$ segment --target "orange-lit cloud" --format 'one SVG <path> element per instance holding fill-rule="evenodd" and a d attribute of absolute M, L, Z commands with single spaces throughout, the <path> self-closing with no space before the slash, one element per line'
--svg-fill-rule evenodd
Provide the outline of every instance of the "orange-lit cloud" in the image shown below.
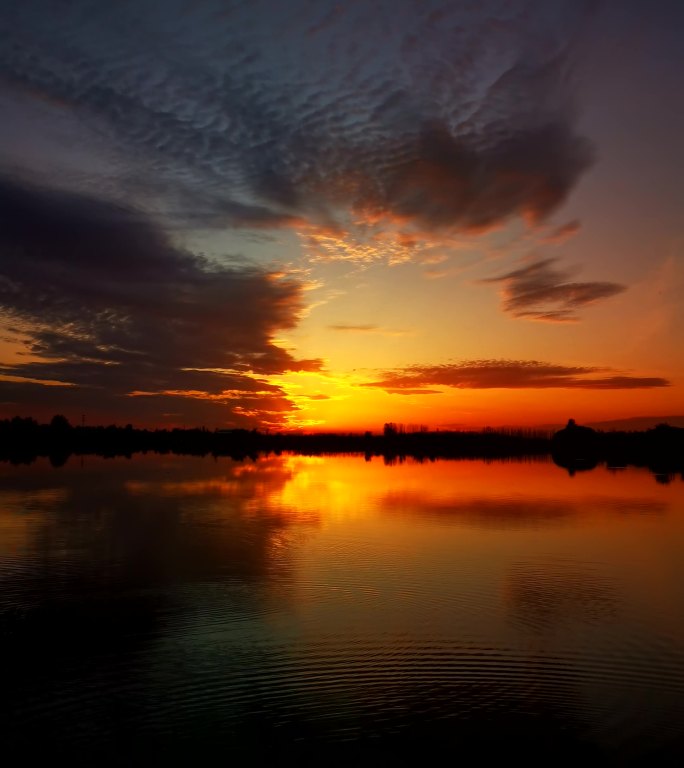
<path fill-rule="evenodd" d="M 395 222 L 389 219 L 363 222 L 344 216 L 344 226 L 336 227 L 319 226 L 314 223 L 297 229 L 302 245 L 310 260 L 314 262 L 337 261 L 346 261 L 365 264 L 381 261 L 394 265 L 420 258 L 429 246 L 424 242 L 424 238 L 416 239 L 407 236 Z"/>
<path fill-rule="evenodd" d="M 499 388 L 510 389 L 533 388 L 561 388 L 602 390 L 664 387 L 670 385 L 666 379 L 655 377 L 645 377 L 625 375 L 603 368 L 558 365 L 534 361 L 481 360 L 430 366 L 417 365 L 384 373 L 380 379 L 367 383 L 366 386 L 377 387 L 394 394 L 431 394 L 436 392 L 429 387 L 439 386 L 462 389 L 482 389 Z"/>

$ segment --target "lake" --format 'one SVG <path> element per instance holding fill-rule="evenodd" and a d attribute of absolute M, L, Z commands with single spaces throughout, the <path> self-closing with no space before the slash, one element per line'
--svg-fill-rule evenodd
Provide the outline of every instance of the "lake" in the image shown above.
<path fill-rule="evenodd" d="M 474 460 L 386 463 L 357 456 L 267 456 L 254 461 L 140 454 L 130 460 L 73 457 L 59 469 L 42 460 L 28 466 L 0 465 L 0 634 L 3 650 L 1 747 L 5 758 L 63 757 L 86 765 L 206 762 L 211 758 L 250 764 L 295 758 L 300 764 L 408 765 L 503 755 L 560 764 L 599 760 L 605 765 L 684 760 L 684 482 L 633 468 L 569 473 L 548 461 L 483 462 Z"/>

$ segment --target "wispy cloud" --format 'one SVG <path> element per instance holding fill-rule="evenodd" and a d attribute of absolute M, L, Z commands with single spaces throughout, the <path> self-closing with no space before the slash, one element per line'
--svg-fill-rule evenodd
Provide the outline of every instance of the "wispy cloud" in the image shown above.
<path fill-rule="evenodd" d="M 335 324 L 327 326 L 331 330 L 345 333 L 366 334 L 388 336 L 404 336 L 411 335 L 411 332 L 406 330 L 391 329 L 371 324 Z"/>
<path fill-rule="evenodd" d="M 625 286 L 611 282 L 578 282 L 569 280 L 572 271 L 555 268 L 556 259 L 550 258 L 536 261 L 511 272 L 482 280 L 483 283 L 501 283 L 502 309 L 517 318 L 554 322 L 572 322 L 578 319 L 577 310 L 618 294 L 625 290 Z"/>
<path fill-rule="evenodd" d="M 394 394 L 431 394 L 435 392 L 434 387 L 466 389 L 485 389 L 496 388 L 511 389 L 560 388 L 601 390 L 618 389 L 652 388 L 669 386 L 669 382 L 664 378 L 634 376 L 604 368 L 559 365 L 536 361 L 504 360 L 476 360 L 430 366 L 418 365 L 383 372 L 376 381 L 368 382 L 366 386 L 377 387 Z"/>
<path fill-rule="evenodd" d="M 563 243 L 576 235 L 581 230 L 581 224 L 579 220 L 573 220 L 565 224 L 558 226 L 546 234 L 540 239 L 544 242 L 556 245 Z"/>

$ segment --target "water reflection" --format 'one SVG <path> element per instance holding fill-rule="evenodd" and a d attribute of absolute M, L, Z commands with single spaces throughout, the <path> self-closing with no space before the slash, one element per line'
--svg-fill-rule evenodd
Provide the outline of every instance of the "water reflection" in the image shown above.
<path fill-rule="evenodd" d="M 290 479 L 290 471 L 277 459 L 253 465 L 155 459 L 135 462 L 90 461 L 84 468 L 22 472 L 4 476 L 0 500 L 0 531 L 4 532 L 0 584 L 3 596 L 0 630 L 5 651 L 14 660 L 4 682 L 4 693 L 17 721 L 25 726 L 36 718 L 48 737 L 70 732 L 70 717 L 78 712 L 82 728 L 103 736 L 112 726 L 112 717 L 133 722 L 150 702 L 142 682 L 149 666 L 144 660 L 161 640 L 176 634 L 188 637 L 192 626 L 204 633 L 252 620 L 288 604 L 292 567 L 287 530 L 293 520 L 277 508 L 255 506 L 264 487 L 278 488 Z M 47 722 L 32 707 L 48 694 L 55 708 Z M 121 692 L 105 701 L 96 694 L 101 690 Z M 316 523 L 310 515 L 304 525 Z"/>
<path fill-rule="evenodd" d="M 531 563 L 517 563 L 512 566 L 504 584 L 504 598 L 508 605 L 513 622 L 524 630 L 537 634 L 545 634 L 561 632 L 579 624 L 597 624 L 610 622 L 615 618 L 619 598 L 615 584 L 609 578 L 594 567 L 574 562 L 543 561 Z"/>
<path fill-rule="evenodd" d="M 185 480 L 177 477 L 179 469 L 183 470 L 183 459 L 164 465 L 99 463 L 91 470 L 53 473 L 4 479 L 4 489 L 0 494 L 3 523 L 10 528 L 25 528 L 24 550 L 31 555 L 35 572 L 49 572 L 67 559 L 70 567 L 63 573 L 73 589 L 80 580 L 91 590 L 93 585 L 120 587 L 130 584 L 152 588 L 173 582 L 210 579 L 266 580 L 275 564 L 269 554 L 280 531 L 291 522 L 291 518 L 273 507 L 254 507 L 264 489 L 285 485 L 291 475 L 277 458 L 249 467 L 224 461 L 220 468 L 195 463 Z M 29 513 L 32 519 L 29 528 L 21 522 Z"/>
<path fill-rule="evenodd" d="M 553 760 L 620 759 L 630 754 L 660 757 L 683 747 L 675 725 L 684 715 L 684 620 L 678 606 L 683 605 L 684 484 L 656 485 L 647 471 L 592 472 L 569 478 L 550 462 L 504 463 L 452 461 L 390 465 L 357 457 L 283 456 L 242 462 L 183 457 L 140 456 L 130 461 L 91 459 L 54 469 L 47 462 L 0 470 L 0 631 L 8 660 L 2 696 L 6 745 L 27 755 L 78 751 L 82 762 L 198 759 L 218 753 L 253 762 L 296 754 L 303 762 L 416 764 L 427 742 L 463 755 L 470 750 L 491 757 L 503 741 L 511 754 L 533 752 Z M 629 718 L 646 707 L 650 713 L 635 744 Z"/>
<path fill-rule="evenodd" d="M 492 464 L 481 462 L 444 462 L 425 472 L 431 482 L 429 489 L 401 481 L 377 499 L 377 506 L 391 514 L 438 518 L 445 522 L 497 528 L 533 527 L 574 524 L 568 519 L 575 516 L 664 514 L 669 502 L 650 493 L 645 473 L 627 472 L 624 485 L 613 481 L 613 477 L 604 472 L 578 478 L 576 487 L 567 486 L 560 493 L 558 471 L 550 462 L 529 462 Z"/>

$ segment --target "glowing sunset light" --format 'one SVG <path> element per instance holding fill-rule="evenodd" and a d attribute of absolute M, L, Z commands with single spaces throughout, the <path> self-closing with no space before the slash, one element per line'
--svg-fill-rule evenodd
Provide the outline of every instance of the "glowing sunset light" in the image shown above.
<path fill-rule="evenodd" d="M 31 0 L 0 12 L 2 83 L 0 87 L 0 415 L 121 424 L 318 431 L 377 431 L 388 421 L 439 429 L 562 424 L 570 414 L 583 422 L 684 415 L 684 303 L 684 234 L 681 215 L 684 114 L 680 86 L 682 9 L 674 2 L 651 14 L 634 3 L 536 2 L 506 12 L 494 2 L 467 7 L 457 3 L 281 4 L 260 0 L 240 6 L 201 0 L 190 7 L 164 3 L 94 9 L 79 0 L 66 7 Z"/>

